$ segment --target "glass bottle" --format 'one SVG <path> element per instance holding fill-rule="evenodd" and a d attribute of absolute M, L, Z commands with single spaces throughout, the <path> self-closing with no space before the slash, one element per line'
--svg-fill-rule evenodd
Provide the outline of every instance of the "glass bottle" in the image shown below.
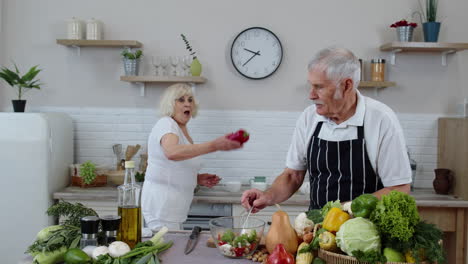
<path fill-rule="evenodd" d="M 373 81 L 377 81 L 381 82 L 385 81 L 385 60 L 383 59 L 372 59 L 371 62 L 371 80 Z"/>
<path fill-rule="evenodd" d="M 128 244 L 133 249 L 137 243 L 141 241 L 141 186 L 135 183 L 134 168 L 135 166 L 134 161 L 125 161 L 125 176 L 123 185 L 118 186 L 118 214 L 121 218 L 121 221 L 118 234 L 118 240 L 123 241 Z"/>
<path fill-rule="evenodd" d="M 80 248 L 82 249 L 87 246 L 96 246 L 98 245 L 97 236 L 99 227 L 99 223 L 100 219 L 98 217 L 94 216 L 88 216 L 80 218 L 82 236 L 80 242 Z"/>

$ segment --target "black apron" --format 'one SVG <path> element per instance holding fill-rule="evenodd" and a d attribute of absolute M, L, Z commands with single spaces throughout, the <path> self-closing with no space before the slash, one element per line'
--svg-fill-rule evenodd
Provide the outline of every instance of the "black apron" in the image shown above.
<path fill-rule="evenodd" d="M 357 127 L 358 133 L 358 138 L 353 140 L 339 141 L 328 141 L 318 138 L 323 122 L 319 122 L 311 138 L 307 151 L 307 160 L 310 182 L 310 203 L 309 210 L 322 208 L 329 201 L 333 201 L 338 199 L 342 202 L 351 200 L 364 193 L 372 193 L 382 188 L 384 188 L 380 179 L 373 169 L 367 154 L 366 146 L 364 136 L 364 126 Z"/>

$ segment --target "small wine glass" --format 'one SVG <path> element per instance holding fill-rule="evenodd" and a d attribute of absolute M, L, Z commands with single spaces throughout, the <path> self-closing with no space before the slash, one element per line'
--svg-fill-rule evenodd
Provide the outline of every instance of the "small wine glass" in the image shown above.
<path fill-rule="evenodd" d="M 155 71 L 154 75 L 157 76 L 161 75 L 159 68 L 161 65 L 161 61 L 162 61 L 160 56 L 152 56 L 152 65 L 154 66 L 155 70 Z"/>
<path fill-rule="evenodd" d="M 172 66 L 171 75 L 173 76 L 177 76 L 177 67 L 179 63 L 179 57 L 177 56 L 170 56 L 170 62 Z"/>
<path fill-rule="evenodd" d="M 166 69 L 169 64 L 169 60 L 167 56 L 162 56 L 161 59 L 161 65 L 162 69 L 161 74 L 162 76 L 166 76 L 169 75 L 167 69 Z"/>
<path fill-rule="evenodd" d="M 193 60 L 191 56 L 189 55 L 183 57 L 183 61 L 185 76 L 191 76 L 190 67 L 192 63 Z"/>

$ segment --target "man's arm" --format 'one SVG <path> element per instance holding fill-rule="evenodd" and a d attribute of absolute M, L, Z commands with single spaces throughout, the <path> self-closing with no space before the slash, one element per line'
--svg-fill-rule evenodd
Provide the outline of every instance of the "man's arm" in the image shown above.
<path fill-rule="evenodd" d="M 393 186 L 385 187 L 373 193 L 373 195 L 380 199 L 382 196 L 388 194 L 389 192 L 394 190 L 409 194 L 410 192 L 410 184 L 401 184 L 403 185 L 399 185 Z"/>
<path fill-rule="evenodd" d="M 289 198 L 299 189 L 303 182 L 305 175 L 305 171 L 295 170 L 288 168 L 286 168 L 281 175 L 276 178 L 272 185 L 269 189 L 265 191 L 265 195 L 270 198 L 267 205 L 272 205 L 283 202 Z"/>

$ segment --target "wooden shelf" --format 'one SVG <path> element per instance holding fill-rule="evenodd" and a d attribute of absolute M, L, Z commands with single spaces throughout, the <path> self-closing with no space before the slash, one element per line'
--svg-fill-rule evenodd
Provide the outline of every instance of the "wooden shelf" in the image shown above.
<path fill-rule="evenodd" d="M 396 86 L 396 84 L 395 82 L 383 81 L 385 82 L 367 81 L 360 81 L 359 86 L 359 88 L 382 88 L 387 87 Z"/>
<path fill-rule="evenodd" d="M 190 83 L 200 84 L 206 82 L 206 78 L 197 76 L 180 77 L 178 76 L 121 76 L 119 80 L 128 82 L 149 83 L 179 83 L 177 82 Z"/>
<path fill-rule="evenodd" d="M 191 84 L 193 89 L 195 88 L 195 84 L 200 84 L 204 83 L 208 80 L 204 77 L 196 76 L 181 77 L 177 76 L 121 76 L 120 79 L 122 81 L 134 83 L 140 85 L 140 96 L 145 96 L 145 84 L 148 83 L 187 83 Z"/>
<path fill-rule="evenodd" d="M 468 49 L 468 43 L 453 43 L 431 42 L 390 42 L 392 43 L 387 43 L 380 46 L 381 51 L 391 51 L 391 65 L 395 64 L 396 57 L 396 53 L 401 52 L 441 52 L 441 64 L 446 67 L 447 63 L 447 55 L 449 54 Z"/>
<path fill-rule="evenodd" d="M 82 40 L 62 39 L 57 39 L 56 42 L 61 45 L 67 46 L 80 47 L 121 47 L 138 48 L 142 47 L 142 43 L 139 42 L 134 40 Z"/>
<path fill-rule="evenodd" d="M 458 51 L 468 49 L 468 43 L 451 43 L 429 42 L 390 42 L 392 43 L 387 43 L 380 46 L 380 51 L 392 51 L 398 49 L 402 52 L 433 52 L 454 51 Z"/>

